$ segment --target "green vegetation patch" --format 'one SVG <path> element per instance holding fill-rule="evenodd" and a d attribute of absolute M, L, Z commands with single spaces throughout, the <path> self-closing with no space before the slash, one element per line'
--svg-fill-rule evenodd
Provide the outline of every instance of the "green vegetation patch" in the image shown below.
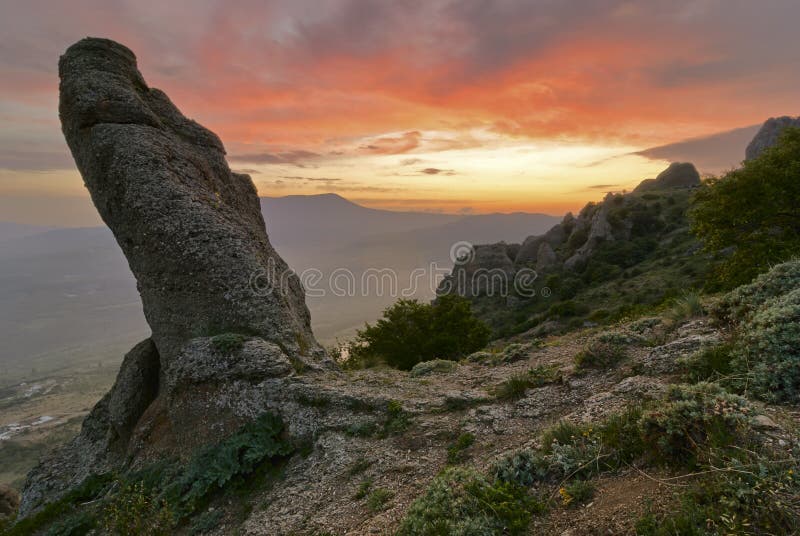
<path fill-rule="evenodd" d="M 87 534 L 90 530 L 101 528 L 113 534 L 174 534 L 176 529 L 185 525 L 218 494 L 267 478 L 274 472 L 274 468 L 293 452 L 296 448 L 284 438 L 282 420 L 271 414 L 264 414 L 218 444 L 204 448 L 194 455 L 188 464 L 182 467 L 173 462 L 161 462 L 131 473 L 93 475 L 58 501 L 49 504 L 36 514 L 20 521 L 4 532 L 3 536 L 19 536 L 44 532 L 56 536 Z"/>
<path fill-rule="evenodd" d="M 398 536 L 433 536 L 457 534 L 497 534 L 520 535 L 526 533 L 532 515 L 543 512 L 545 508 L 543 504 L 529 494 L 525 488 L 512 483 L 488 479 L 472 469 L 456 467 L 447 469 L 434 479 L 423 496 L 414 501 L 398 530 Z"/>

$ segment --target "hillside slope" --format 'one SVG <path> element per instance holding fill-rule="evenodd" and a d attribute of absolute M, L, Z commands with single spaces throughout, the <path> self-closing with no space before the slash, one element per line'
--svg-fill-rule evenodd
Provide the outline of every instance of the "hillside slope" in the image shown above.
<path fill-rule="evenodd" d="M 657 178 L 645 180 L 633 192 L 609 194 L 600 202 L 587 204 L 577 215 L 567 214 L 563 220 L 544 234 L 528 236 L 521 244 L 500 243 L 476 246 L 453 270 L 439 288 L 439 293 L 456 293 L 471 299 L 478 314 L 494 327 L 497 336 L 505 336 L 538 327 L 537 333 L 553 332 L 590 323 L 607 322 L 665 302 L 703 284 L 710 258 L 699 253 L 700 245 L 690 233 L 686 213 L 692 188 L 700 183 L 699 175 L 691 164 L 672 165 Z"/>

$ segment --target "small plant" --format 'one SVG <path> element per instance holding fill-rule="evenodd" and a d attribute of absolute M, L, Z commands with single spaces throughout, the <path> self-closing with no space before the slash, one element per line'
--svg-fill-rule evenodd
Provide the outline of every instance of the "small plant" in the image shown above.
<path fill-rule="evenodd" d="M 362 473 L 372 465 L 372 462 L 364 458 L 359 458 L 348 470 L 348 476 L 352 477 Z"/>
<path fill-rule="evenodd" d="M 738 287 L 727 294 L 711 306 L 711 314 L 721 321 L 735 324 L 743 321 L 768 301 L 786 294 L 800 287 L 800 258 L 774 266 L 770 271 L 760 275 L 750 283 Z"/>
<path fill-rule="evenodd" d="M 800 403 L 800 287 L 782 296 L 766 302 L 760 309 L 756 311 L 740 329 L 731 365 L 738 378 L 731 382 L 739 391 L 751 393 L 761 399 L 775 403 Z"/>
<path fill-rule="evenodd" d="M 593 482 L 578 479 L 569 482 L 559 489 L 559 494 L 562 499 L 563 506 L 574 506 L 588 502 L 594 495 L 596 487 Z"/>
<path fill-rule="evenodd" d="M 685 359 L 678 360 L 685 371 L 686 380 L 690 383 L 694 383 L 718 380 L 731 374 L 733 370 L 731 362 L 733 349 L 733 345 L 729 343 L 706 347 Z"/>
<path fill-rule="evenodd" d="M 666 313 L 667 318 L 677 323 L 686 320 L 699 317 L 705 315 L 705 309 L 699 294 L 694 292 L 688 292 L 674 301 L 672 306 Z"/>
<path fill-rule="evenodd" d="M 475 436 L 471 433 L 467 432 L 460 435 L 447 449 L 447 463 L 453 465 L 461 462 L 466 459 L 466 455 L 465 451 L 475 443 Z"/>
<path fill-rule="evenodd" d="M 175 523 L 175 516 L 166 501 L 155 498 L 147 491 L 142 483 L 137 483 L 125 486 L 105 508 L 104 513 L 103 526 L 108 533 L 115 534 L 147 534 L 155 536 L 169 536 Z"/>
<path fill-rule="evenodd" d="M 434 536 L 456 534 L 505 534 L 513 536 L 525 534 L 532 514 L 544 512 L 544 505 L 529 495 L 524 488 L 513 483 L 496 480 L 492 482 L 472 469 L 449 468 L 434 479 L 423 496 L 417 499 L 410 507 L 397 532 L 397 536 Z"/>
<path fill-rule="evenodd" d="M 534 388 L 558 382 L 561 378 L 559 373 L 561 369 L 556 365 L 542 365 L 529 369 L 528 374 L 530 387 Z"/>
<path fill-rule="evenodd" d="M 377 512 L 383 510 L 388 502 L 394 495 L 394 493 L 383 488 L 377 488 L 368 495 L 367 502 L 367 507 L 372 512 Z"/>
<path fill-rule="evenodd" d="M 373 482 L 373 478 L 367 478 L 362 481 L 353 497 L 356 500 L 361 500 L 367 496 L 372 486 Z"/>
<path fill-rule="evenodd" d="M 433 373 L 446 373 L 451 372 L 457 368 L 457 363 L 450 360 L 435 359 L 430 361 L 424 361 L 414 365 L 409 374 L 412 377 L 418 377 L 427 375 Z"/>
<path fill-rule="evenodd" d="M 512 483 L 524 487 L 531 487 L 535 482 L 545 481 L 548 477 L 549 463 L 542 454 L 529 449 L 519 451 L 515 452 L 495 462 L 492 469 L 492 473 L 495 478 L 500 481 Z"/>
<path fill-rule="evenodd" d="M 706 383 L 700 383 L 693 386 L 671 386 L 665 402 L 657 409 L 645 413 L 641 421 L 642 435 L 651 453 L 674 464 L 682 464 L 692 467 L 703 460 L 698 458 L 703 456 L 707 450 L 728 447 L 744 437 L 753 413 L 746 400 L 738 396 L 727 393 L 717 385 Z"/>
<path fill-rule="evenodd" d="M 511 376 L 502 383 L 496 387 L 494 394 L 498 400 L 515 401 L 524 398 L 526 393 L 527 389 L 531 387 L 531 381 L 530 376 L 526 373 L 519 373 Z"/>
<path fill-rule="evenodd" d="M 231 354 L 243 348 L 245 342 L 248 338 L 247 336 L 236 333 L 225 333 L 216 335 L 211 338 L 211 347 L 217 352 L 225 354 Z"/>
<path fill-rule="evenodd" d="M 593 339 L 587 344 L 585 348 L 576 355 L 574 359 L 577 369 L 582 370 L 592 368 L 604 369 L 615 365 L 626 357 L 627 353 L 623 345 Z"/>
<path fill-rule="evenodd" d="M 387 418 L 379 435 L 381 437 L 386 437 L 403 433 L 411 426 L 411 417 L 403 408 L 401 402 L 394 400 L 390 400 L 387 405 Z"/>

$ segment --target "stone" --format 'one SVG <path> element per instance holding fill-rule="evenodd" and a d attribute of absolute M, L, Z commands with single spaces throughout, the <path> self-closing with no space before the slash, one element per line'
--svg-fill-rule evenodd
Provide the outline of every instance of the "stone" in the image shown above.
<path fill-rule="evenodd" d="M 777 424 L 769 417 L 760 413 L 753 418 L 753 426 L 760 429 L 765 430 L 782 430 L 782 428 Z"/>
<path fill-rule="evenodd" d="M 558 258 L 551 245 L 547 242 L 543 242 L 540 246 L 537 254 L 536 269 L 538 271 L 544 271 L 558 265 Z"/>
<path fill-rule="evenodd" d="M 295 418 L 287 427 L 304 435 L 317 428 L 316 416 L 301 412 L 291 415 L 300 382 L 296 373 L 330 364 L 313 335 L 301 284 L 269 242 L 255 187 L 248 176 L 229 171 L 223 146 L 215 134 L 183 116 L 163 92 L 148 87 L 138 70 L 133 52 L 111 40 L 86 38 L 71 46 L 60 60 L 60 114 L 64 135 L 98 211 L 113 233 L 134 273 L 152 336 L 134 347 L 125 357 L 113 388 L 89 412 L 77 437 L 42 460 L 28 475 L 19 510 L 23 518 L 77 485 L 88 476 L 121 469 L 149 458 L 183 457 L 206 444 L 219 441 L 266 410 Z"/>
<path fill-rule="evenodd" d="M 800 127 L 800 117 L 796 117 L 782 116 L 783 117 L 772 118 L 768 119 L 748 145 L 745 152 L 745 160 L 751 160 L 756 158 L 762 154 L 766 149 L 775 145 L 784 129 L 788 127 Z"/>
<path fill-rule="evenodd" d="M 633 191 L 638 192 L 656 190 L 682 188 L 691 188 L 700 185 L 701 181 L 699 173 L 693 164 L 673 162 L 654 179 L 647 179 L 641 182 Z"/>
<path fill-rule="evenodd" d="M 138 70 L 135 55 L 124 46 L 106 39 L 86 38 L 71 46 L 59 61 L 61 128 L 93 201 L 105 223 L 111 228 L 136 278 L 145 313 L 163 367 L 168 369 L 186 342 L 194 337 L 229 332 L 257 335 L 293 353 L 320 358 L 323 354 L 312 333 L 302 285 L 269 243 L 255 188 L 249 176 L 230 172 L 222 143 L 216 135 L 183 115 L 162 91 L 148 87 Z"/>

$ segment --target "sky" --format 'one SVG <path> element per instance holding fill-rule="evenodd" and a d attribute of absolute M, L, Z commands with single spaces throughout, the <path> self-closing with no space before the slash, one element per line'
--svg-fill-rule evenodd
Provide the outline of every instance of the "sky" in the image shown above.
<path fill-rule="evenodd" d="M 219 134 L 226 147 L 231 168 L 251 174 L 261 196 L 333 192 L 375 208 L 472 213 L 527 211 L 562 214 L 610 191 L 627 190 L 666 167 L 681 151 L 650 150 L 697 138 L 714 137 L 721 133 L 759 124 L 772 115 L 798 115 L 800 1 L 792 0 L 319 0 L 254 1 L 0 0 L 0 220 L 69 225 L 89 224 L 97 219 L 61 134 L 57 114 L 57 58 L 72 43 L 85 36 L 109 37 L 133 49 L 148 85 L 163 89 L 184 113 Z M 731 154 L 703 171 L 718 172 L 743 158 L 743 146 Z"/>

